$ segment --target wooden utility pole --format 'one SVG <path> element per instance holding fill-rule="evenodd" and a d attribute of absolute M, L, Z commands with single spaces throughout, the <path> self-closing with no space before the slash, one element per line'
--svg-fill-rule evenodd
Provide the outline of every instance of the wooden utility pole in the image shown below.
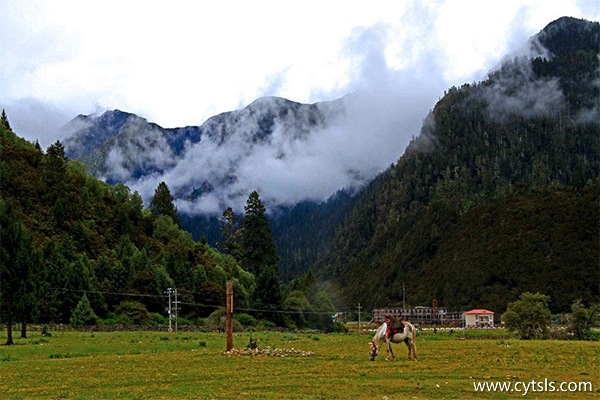
<path fill-rule="evenodd" d="M 232 321 L 233 305 L 233 284 L 231 281 L 227 281 L 226 292 L 226 351 L 232 350 L 233 346 L 233 325 Z"/>

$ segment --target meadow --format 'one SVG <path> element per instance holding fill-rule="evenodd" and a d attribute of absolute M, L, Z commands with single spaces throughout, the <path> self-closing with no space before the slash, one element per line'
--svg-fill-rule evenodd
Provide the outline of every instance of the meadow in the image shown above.
<path fill-rule="evenodd" d="M 480 332 L 419 332 L 417 339 L 419 361 L 406 361 L 406 346 L 395 345 L 396 360 L 385 361 L 385 350 L 371 363 L 368 356 L 370 335 L 354 333 L 339 334 L 262 332 L 252 334 L 258 341 L 260 352 L 248 354 L 244 350 L 251 334 L 238 332 L 234 336 L 234 354 L 225 354 L 225 334 L 197 332 L 83 332 L 71 331 L 53 332 L 51 337 L 42 337 L 40 332 L 30 332 L 28 340 L 16 338 L 15 346 L 0 346 L 0 398 L 5 399 L 356 399 L 429 399 L 577 398 L 586 399 L 600 396 L 600 343 L 571 341 L 522 341 L 506 338 L 502 329 Z M 475 392 L 474 382 L 532 382 L 541 382 L 572 382 L 592 382 L 593 392 L 554 392 L 531 390 L 524 397 L 523 392 Z M 7 337 L 2 333 L 0 342 L 4 343 Z"/>

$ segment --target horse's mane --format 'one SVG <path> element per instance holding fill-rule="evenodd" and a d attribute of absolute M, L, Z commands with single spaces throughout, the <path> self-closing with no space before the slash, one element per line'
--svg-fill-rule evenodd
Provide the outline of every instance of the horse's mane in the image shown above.
<path fill-rule="evenodd" d="M 383 337 L 384 339 L 387 333 L 387 324 L 388 323 L 384 322 L 383 323 L 377 330 L 373 338 L 373 342 L 376 343 L 378 343 Z"/>

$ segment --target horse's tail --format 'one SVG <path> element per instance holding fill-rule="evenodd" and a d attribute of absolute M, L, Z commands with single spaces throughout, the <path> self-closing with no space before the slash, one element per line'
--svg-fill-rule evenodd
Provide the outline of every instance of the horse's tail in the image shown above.
<path fill-rule="evenodd" d="M 417 354 L 416 337 L 416 328 L 415 326 L 411 324 L 412 326 L 412 338 L 411 343 L 412 341 L 413 354 L 415 359 L 417 358 Z"/>

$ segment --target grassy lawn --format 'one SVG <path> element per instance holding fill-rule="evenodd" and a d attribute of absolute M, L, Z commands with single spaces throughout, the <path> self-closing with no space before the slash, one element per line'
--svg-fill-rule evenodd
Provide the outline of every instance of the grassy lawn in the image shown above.
<path fill-rule="evenodd" d="M 539 398 L 592 398 L 600 395 L 600 343 L 568 341 L 522 341 L 498 338 L 490 339 L 480 333 L 452 334 L 448 332 L 422 332 L 417 337 L 419 361 L 406 361 L 406 347 L 395 345 L 397 359 L 385 361 L 385 351 L 372 363 L 368 356 L 370 335 L 348 334 L 301 334 L 262 332 L 255 333 L 261 349 L 269 347 L 287 350 L 274 356 L 225 355 L 225 335 L 215 333 L 115 332 L 53 332 L 52 337 L 42 338 L 39 332 L 31 332 L 28 339 L 17 339 L 14 346 L 0 346 L 0 399 L 44 398 L 49 399 L 158 399 L 196 398 L 201 399 L 348 399 Z M 477 381 L 529 382 L 533 380 L 544 382 L 593 382 L 593 392 L 530 392 L 525 396 L 521 393 L 476 393 L 472 384 Z M 250 334 L 241 333 L 234 336 L 235 349 L 244 348 Z M 502 337 L 502 331 L 490 332 L 493 337 Z M 6 341 L 5 332 L 0 335 L 1 344 Z M 291 349 L 303 351 L 295 354 Z"/>

